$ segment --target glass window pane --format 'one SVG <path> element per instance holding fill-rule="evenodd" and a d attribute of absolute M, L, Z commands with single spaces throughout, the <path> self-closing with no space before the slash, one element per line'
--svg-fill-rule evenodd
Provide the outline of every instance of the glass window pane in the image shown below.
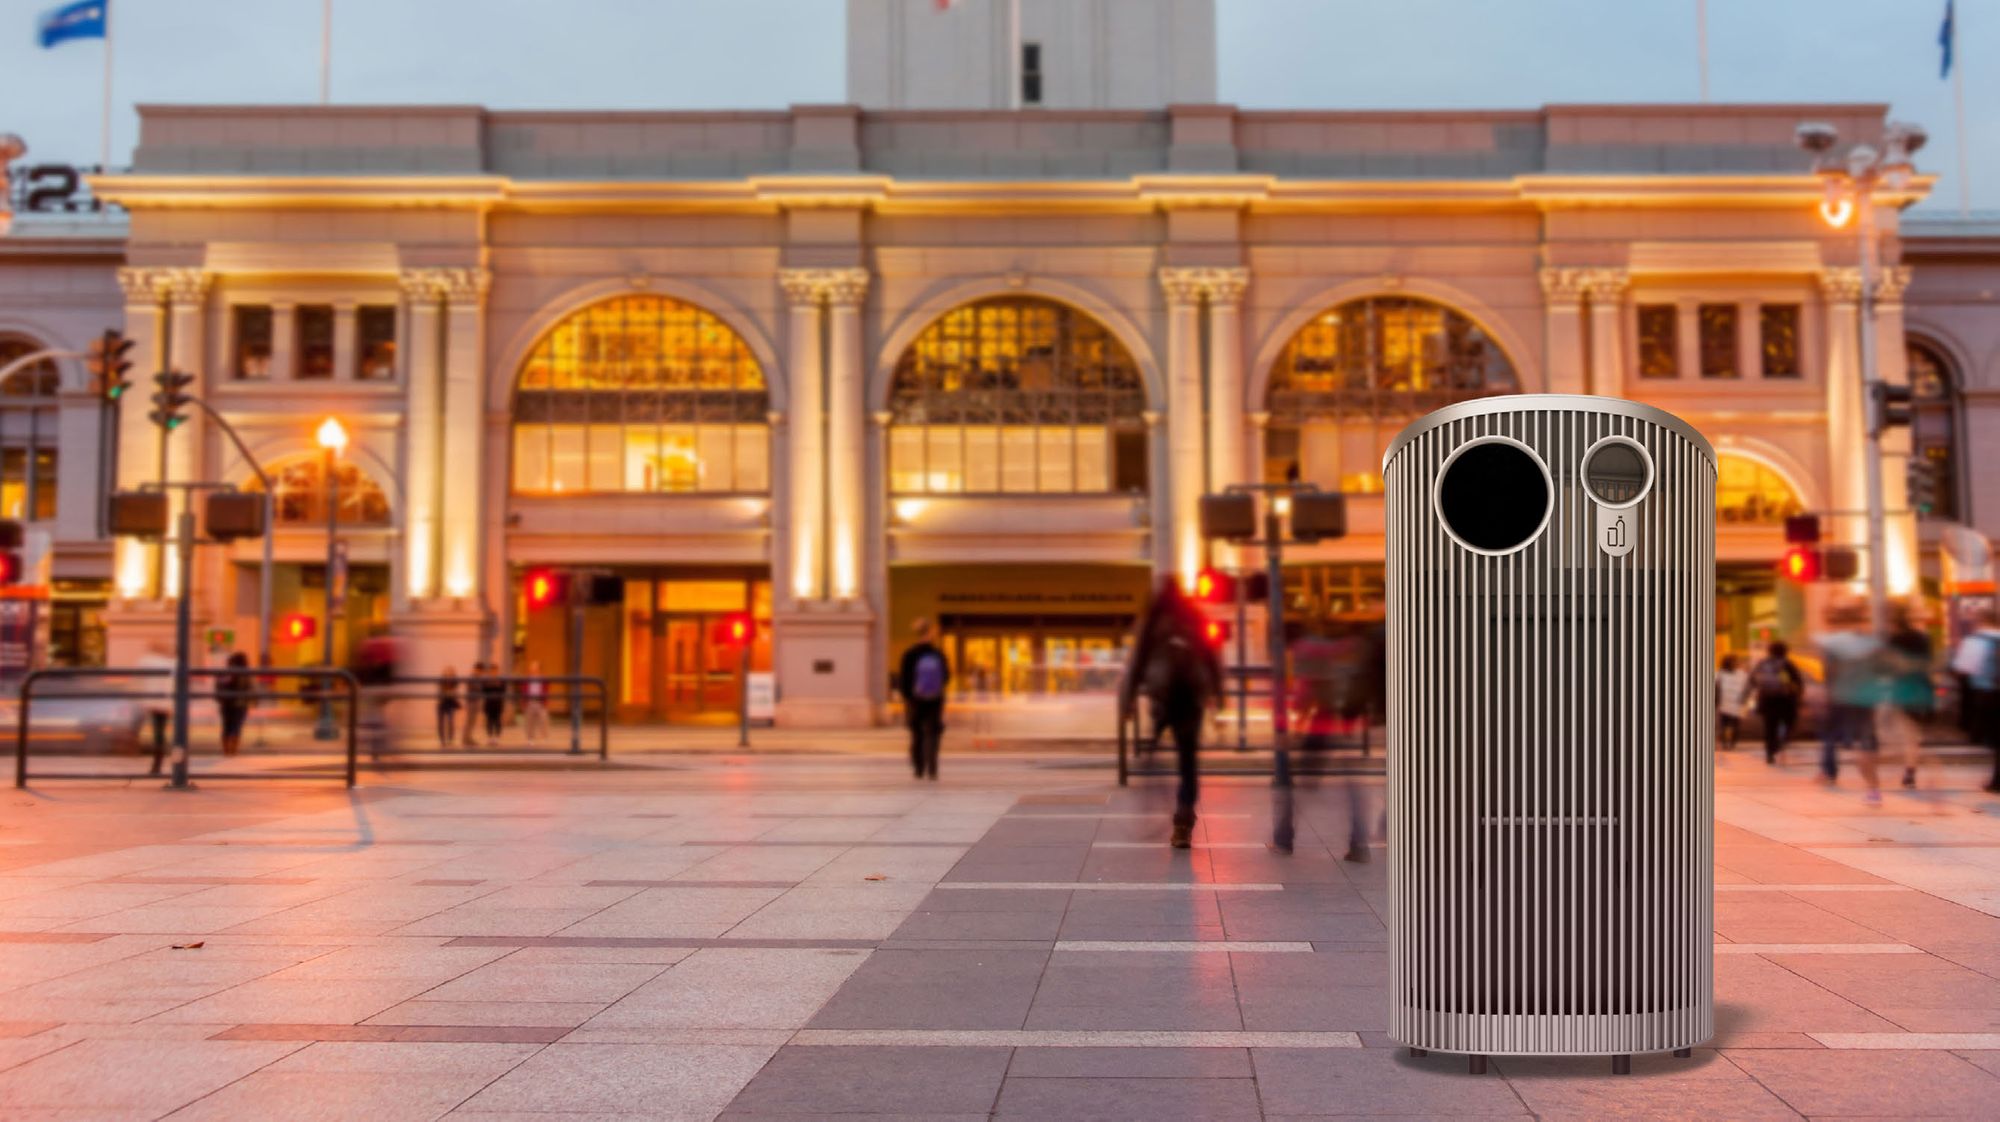
<path fill-rule="evenodd" d="M 890 458 L 891 490 L 897 493 L 916 494 L 925 491 L 924 469 L 925 429 L 919 426 L 897 425 L 890 429 Z"/>
<path fill-rule="evenodd" d="M 334 309 L 328 305 L 303 305 L 296 308 L 295 319 L 296 345 L 295 349 L 296 377 L 300 379 L 329 379 L 334 374 Z"/>
<path fill-rule="evenodd" d="M 38 448 L 35 453 L 36 467 L 36 486 L 34 518 L 38 520 L 47 520 L 56 517 L 56 503 L 59 475 L 57 461 L 58 451 L 51 448 Z"/>
<path fill-rule="evenodd" d="M 586 490 L 585 428 L 574 425 L 550 426 L 550 485 L 553 492 L 580 492 Z"/>
<path fill-rule="evenodd" d="M 1001 435 L 1001 491 L 1009 493 L 1031 493 L 1037 490 L 1036 473 L 1037 441 L 1035 428 L 1014 426 L 1003 429 Z"/>
<path fill-rule="evenodd" d="M 935 493 L 949 493 L 963 491 L 962 441 L 960 429 L 952 426 L 934 426 L 927 430 L 926 490 Z"/>
<path fill-rule="evenodd" d="M 1110 455 L 1108 429 L 1101 427 L 1075 429 L 1074 436 L 1076 450 L 1075 461 L 1076 467 L 1075 490 L 1084 494 L 1110 491 Z"/>
<path fill-rule="evenodd" d="M 267 305 L 236 305 L 232 310 L 235 345 L 234 375 L 240 379 L 260 379 L 269 377 L 272 351 L 273 320 L 271 307 Z"/>
<path fill-rule="evenodd" d="M 1701 377 L 1732 379 L 1740 377 L 1738 347 L 1738 307 L 1733 304 L 1704 303 L 1698 310 Z"/>
<path fill-rule="evenodd" d="M 658 429 L 649 425 L 628 427 L 625 432 L 623 491 L 647 493 L 657 490 L 659 476 L 658 461 L 660 450 Z"/>
<path fill-rule="evenodd" d="M 659 490 L 679 493 L 696 491 L 699 482 L 698 459 L 693 426 L 668 426 L 661 431 L 660 476 Z"/>
<path fill-rule="evenodd" d="M 387 305 L 367 305 L 359 308 L 357 314 L 357 377 L 363 380 L 386 380 L 395 377 L 397 308 Z"/>
<path fill-rule="evenodd" d="M 1678 310 L 1673 304 L 1646 304 L 1638 306 L 1639 374 L 1641 378 L 1673 378 L 1678 376 Z"/>
<path fill-rule="evenodd" d="M 1796 378 L 1801 376 L 1799 349 L 1800 304 L 1765 304 L 1759 308 L 1760 346 L 1762 358 L 1762 375 L 1767 378 Z"/>
<path fill-rule="evenodd" d="M 735 447 L 735 491 L 748 493 L 761 493 L 769 490 L 769 431 L 766 425 L 737 425 Z"/>
<path fill-rule="evenodd" d="M 702 491 L 731 491 L 736 489 L 734 475 L 733 427 L 710 425 L 697 429 L 697 447 L 699 458 L 699 486 Z"/>
<path fill-rule="evenodd" d="M 622 490 L 623 433 L 619 425 L 592 425 L 589 430 L 587 489 L 593 492 L 616 492 Z"/>
<path fill-rule="evenodd" d="M 1001 491 L 1000 471 L 999 428 L 990 426 L 977 426 L 964 429 L 965 491 L 977 494 L 992 494 Z"/>
<path fill-rule="evenodd" d="M 1074 490 L 1074 444 L 1070 429 L 1044 427 L 1039 430 L 1038 441 L 1040 470 L 1038 489 L 1046 493 L 1066 493 Z"/>

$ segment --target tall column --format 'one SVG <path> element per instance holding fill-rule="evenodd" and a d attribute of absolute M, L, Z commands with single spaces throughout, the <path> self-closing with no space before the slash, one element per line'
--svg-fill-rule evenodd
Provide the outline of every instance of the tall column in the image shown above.
<path fill-rule="evenodd" d="M 1847 512 L 1863 510 L 1866 502 L 1865 455 L 1868 447 L 1858 342 L 1860 279 L 1859 270 L 1851 267 L 1822 268 L 1818 277 L 1826 305 L 1825 367 L 1827 496 L 1831 509 Z M 1842 541 L 1858 545 L 1865 537 L 1863 519 L 1842 517 L 1832 523 Z"/>
<path fill-rule="evenodd" d="M 1588 384 L 1582 325 L 1582 300 L 1587 288 L 1585 280 L 1586 270 L 1550 267 L 1541 269 L 1540 276 L 1545 302 L 1546 391 L 1553 393 L 1581 394 L 1587 392 Z"/>
<path fill-rule="evenodd" d="M 1199 314 L 1203 287 L 1203 269 L 1164 267 L 1158 273 L 1168 304 L 1168 365 L 1166 401 L 1169 449 L 1168 473 L 1171 568 L 1186 583 L 1191 582 L 1203 563 L 1203 545 L 1199 529 L 1199 501 L 1205 486 L 1204 426 Z"/>
<path fill-rule="evenodd" d="M 480 548 L 486 397 L 483 356 L 484 300 L 490 276 L 484 268 L 441 269 L 442 290 L 445 297 L 442 464 L 446 466 L 438 515 L 442 530 L 441 578 L 446 595 L 456 598 L 479 596 L 482 579 Z"/>
<path fill-rule="evenodd" d="M 340 381 L 354 381 L 357 375 L 356 348 L 356 334 L 357 304 L 350 299 L 336 302 L 334 310 L 333 360 L 334 364 L 333 379 Z"/>
<path fill-rule="evenodd" d="M 870 276 L 864 268 L 830 269 L 826 287 L 828 303 L 827 358 L 827 390 L 828 441 L 826 471 L 828 503 L 827 518 L 831 597 L 844 600 L 865 598 L 864 580 L 867 451 L 865 427 L 866 385 L 865 361 L 862 349 L 861 309 Z"/>
<path fill-rule="evenodd" d="M 1209 318 L 1208 352 L 1209 380 L 1209 488 L 1219 491 L 1231 484 L 1249 481 L 1245 453 L 1245 409 L 1246 401 L 1240 304 L 1249 279 L 1247 268 L 1221 268 L 1209 270 L 1206 287 Z"/>
<path fill-rule="evenodd" d="M 440 357 L 440 279 L 433 270 L 404 270 L 400 276 L 409 333 L 401 353 L 407 405 L 405 441 L 406 459 L 402 469 L 404 524 L 403 544 L 406 595 L 413 600 L 433 599 L 440 594 L 439 574 L 441 554 L 439 508 L 443 479 L 443 400 Z"/>
<path fill-rule="evenodd" d="M 272 304 L 272 319 L 271 352 L 268 359 L 267 378 L 288 381 L 296 379 L 298 373 L 296 303 L 287 301 Z"/>
<path fill-rule="evenodd" d="M 213 275 L 196 268 L 169 269 L 172 369 L 195 376 L 188 390 L 205 398 L 213 390 L 206 369 L 205 325 L 207 297 Z M 198 406 L 187 409 L 185 422 L 167 437 L 168 478 L 178 483 L 206 479 L 209 466 L 204 447 L 209 426 Z M 167 593 L 178 587 L 178 556 L 170 549 L 164 557 L 164 589 Z M 169 508 L 177 513 L 189 502 L 186 493 L 173 495 Z"/>
<path fill-rule="evenodd" d="M 1891 595 L 1906 595 L 1915 588 L 1917 573 L 1917 533 L 1914 516 L 1909 513 L 1907 463 L 1913 445 L 1911 430 L 1903 426 L 1884 430 L 1880 443 L 1883 460 L 1883 500 L 1885 510 L 1891 512 L 1886 522 L 1885 535 L 1887 588 Z M 1877 375 L 1883 382 L 1895 385 L 1908 384 L 1904 297 L 1912 273 L 1908 266 L 1884 266 L 1876 284 L 1874 309 Z"/>
<path fill-rule="evenodd" d="M 131 388 L 118 404 L 117 414 L 115 487 L 122 490 L 157 481 L 158 428 L 147 418 L 153 375 L 166 367 L 165 341 L 167 282 L 164 270 L 144 268 L 121 268 L 117 274 L 125 295 L 125 334 L 133 340 Z M 142 599 L 158 595 L 153 583 L 155 547 L 131 538 L 114 538 L 114 579 L 118 595 L 124 599 Z"/>
<path fill-rule="evenodd" d="M 1169 477 L 1168 465 L 1170 461 L 1166 440 L 1167 417 L 1165 411 L 1149 409 L 1141 412 L 1147 435 L 1149 494 L 1145 510 L 1150 533 L 1150 551 L 1154 579 L 1175 573 L 1174 547 L 1171 487 L 1165 482 Z"/>
<path fill-rule="evenodd" d="M 789 592 L 795 601 L 817 600 L 823 596 L 822 576 L 825 412 L 822 378 L 820 308 L 822 272 L 818 270 L 790 269 L 780 271 L 780 281 L 789 303 L 787 428 L 788 496 L 789 509 L 783 512 L 792 547 L 787 563 Z"/>
<path fill-rule="evenodd" d="M 1587 278 L 1590 304 L 1590 360 L 1587 392 L 1598 395 L 1623 396 L 1627 384 L 1623 332 L 1625 295 L 1630 285 L 1629 271 L 1622 269 L 1604 268 L 1590 270 Z"/>

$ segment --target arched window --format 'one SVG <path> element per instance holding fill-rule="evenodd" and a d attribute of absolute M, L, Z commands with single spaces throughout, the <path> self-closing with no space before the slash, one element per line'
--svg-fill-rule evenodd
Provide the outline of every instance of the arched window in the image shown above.
<path fill-rule="evenodd" d="M 274 486 L 273 518 L 278 527 L 301 528 L 323 527 L 326 523 L 328 497 L 321 456 L 308 456 L 287 461 L 267 470 Z M 338 524 L 352 527 L 388 527 L 393 523 L 389 501 L 381 486 L 352 460 L 338 460 L 334 474 L 338 484 Z M 254 478 L 245 489 L 262 490 Z"/>
<path fill-rule="evenodd" d="M 1383 442 L 1409 420 L 1452 402 L 1519 391 L 1515 368 L 1500 346 L 1470 317 L 1439 303 L 1418 297 L 1376 296 L 1349 301 L 1318 314 L 1291 338 L 1273 366 L 1267 392 L 1266 479 L 1280 482 L 1296 464 L 1306 479 L 1347 490 L 1379 489 L 1379 459 Z"/>
<path fill-rule="evenodd" d="M 6 412 L 18 418 L 7 434 L 0 451 L 0 518 L 43 521 L 56 517 L 58 486 L 58 450 L 60 372 L 55 361 L 44 359 L 12 374 L 0 388 Z M 0 370 L 21 358 L 48 348 L 37 340 L 17 335 L 0 335 Z"/>
<path fill-rule="evenodd" d="M 692 304 L 655 294 L 614 298 L 570 314 L 540 339 L 519 371 L 513 418 L 513 488 L 518 494 L 731 492 L 762 493 L 769 489 L 768 391 L 762 369 L 742 338 L 713 314 Z"/>
<path fill-rule="evenodd" d="M 895 494 L 1138 493 L 1146 489 L 1145 389 L 1139 368 L 1125 348 L 1097 321 L 1065 305 L 1041 298 L 1003 297 L 978 301 L 949 311 L 925 328 L 898 360 L 891 393 L 890 488 Z"/>
<path fill-rule="evenodd" d="M 1777 471 L 1759 460 L 1725 451 L 1719 454 L 1716 496 L 1718 522 L 1723 525 L 1774 525 L 1803 512 L 1803 504 L 1789 481 Z"/>
<path fill-rule="evenodd" d="M 1928 470 L 1932 480 L 1930 489 L 1934 497 L 1929 516 L 1950 520 L 1959 517 L 1957 383 L 1953 368 L 1940 349 L 1921 338 L 1906 338 L 1908 375 L 1912 393 L 1912 471 Z M 1929 465 L 1927 469 L 1916 468 L 1919 463 Z"/>

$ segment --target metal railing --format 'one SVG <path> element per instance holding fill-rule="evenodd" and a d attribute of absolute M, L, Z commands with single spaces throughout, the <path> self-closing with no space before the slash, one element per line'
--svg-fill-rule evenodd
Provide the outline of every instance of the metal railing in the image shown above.
<path fill-rule="evenodd" d="M 169 668 L 52 667 L 33 670 L 21 680 L 17 718 L 15 785 L 19 789 L 29 784 L 30 735 L 36 686 L 44 682 L 137 678 L 154 679 L 170 684 L 174 672 Z M 346 710 L 345 765 L 341 773 L 348 788 L 357 782 L 358 712 L 363 695 L 353 674 L 343 669 L 218 668 L 189 668 L 189 677 L 211 679 L 239 676 L 255 681 L 279 678 L 340 683 L 346 687 L 342 700 Z M 156 702 L 172 704 L 172 691 L 108 690 L 43 694 L 45 700 Z M 297 700 L 299 692 L 257 687 L 245 690 L 211 691 L 190 695 L 190 700 L 221 701 Z M 204 771 L 202 779 L 278 779 L 317 775 L 313 770 L 289 770 L 282 772 L 244 772 Z M 42 779 L 103 779 L 119 777 L 100 772 L 40 773 Z M 153 774 L 159 773 L 159 755 L 156 748 Z"/>
<path fill-rule="evenodd" d="M 582 754 L 580 719 L 595 705 L 599 759 L 608 762 L 611 704 L 607 681 L 601 677 L 584 675 L 520 675 L 454 679 L 464 720 L 473 721 L 486 698 L 478 692 L 481 685 L 496 684 L 503 688 L 501 700 L 517 706 L 525 699 L 520 686 L 536 682 L 548 687 L 549 692 L 539 699 L 553 710 L 559 699 L 568 706 L 563 715 L 570 727 L 569 754 Z M 434 704 L 441 699 L 438 688 L 445 680 L 438 677 L 396 677 L 384 686 L 370 686 L 365 693 L 367 701 L 396 702 L 424 701 Z M 580 706 L 584 714 L 575 712 Z"/>
<path fill-rule="evenodd" d="M 1372 732 L 1368 722 L 1360 721 L 1358 735 L 1287 735 L 1290 776 L 1381 775 L 1383 761 L 1378 754 L 1371 758 Z M 1117 734 L 1117 770 L 1119 786 L 1128 786 L 1130 777 L 1178 776 L 1171 735 L 1161 728 L 1146 736 L 1137 711 L 1127 709 L 1119 714 Z M 1201 754 L 1212 759 L 1228 752 L 1228 763 L 1201 765 L 1202 776 L 1277 776 L 1276 754 L 1270 744 L 1251 744 L 1252 754 L 1245 755 L 1224 735 L 1205 736 Z M 1343 759 L 1336 756 L 1344 750 L 1354 750 L 1354 757 Z M 1214 731 L 1214 711 L 1203 718 Z M 1235 715 L 1225 712 L 1220 719 L 1233 724 Z M 1269 753 L 1270 763 L 1264 763 L 1258 752 Z"/>

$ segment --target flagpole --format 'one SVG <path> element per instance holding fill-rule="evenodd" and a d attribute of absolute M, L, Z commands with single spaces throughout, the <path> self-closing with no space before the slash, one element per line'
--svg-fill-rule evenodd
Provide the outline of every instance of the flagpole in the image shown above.
<path fill-rule="evenodd" d="M 1969 154 L 1966 136 L 1966 122 L 1963 61 L 1956 49 L 1957 29 L 1954 9 L 1951 35 L 1953 42 L 1952 59 L 1954 107 L 1958 171 L 1959 209 L 1961 218 L 1969 216 L 1970 206 Z"/>
<path fill-rule="evenodd" d="M 108 174 L 111 170 L 110 160 L 111 146 L 113 76 L 113 25 L 109 2 L 104 5 L 103 23 L 104 29 L 103 74 L 101 125 L 100 172 Z"/>
<path fill-rule="evenodd" d="M 1707 0 L 1696 0 L 1695 4 L 1698 42 L 1699 90 L 1701 103 L 1708 103 L 1710 99 L 1707 5 Z"/>
<path fill-rule="evenodd" d="M 322 0 L 322 37 L 320 57 L 320 74 L 319 97 L 320 104 L 325 105 L 330 102 L 330 70 L 333 9 L 332 0 Z"/>
<path fill-rule="evenodd" d="M 1008 19 L 1006 49 L 1008 53 L 1005 69 L 1009 83 L 1008 107 L 1016 111 L 1022 108 L 1022 90 L 1021 0 L 1008 0 L 1007 21 Z"/>

